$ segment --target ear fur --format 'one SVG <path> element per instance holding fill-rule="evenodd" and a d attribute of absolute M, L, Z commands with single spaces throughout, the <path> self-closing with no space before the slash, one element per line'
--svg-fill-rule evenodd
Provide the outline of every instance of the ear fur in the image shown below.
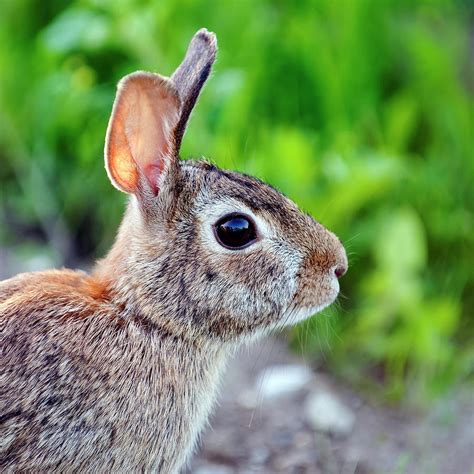
<path fill-rule="evenodd" d="M 205 28 L 201 28 L 194 36 L 190 43 L 185 57 L 183 61 L 173 74 L 171 79 L 175 85 L 182 103 L 182 107 L 180 119 L 175 134 L 175 141 L 179 149 L 184 134 L 189 117 L 193 109 L 201 91 L 210 73 L 212 66 L 215 61 L 217 52 L 217 40 L 215 34 L 209 31 Z"/>

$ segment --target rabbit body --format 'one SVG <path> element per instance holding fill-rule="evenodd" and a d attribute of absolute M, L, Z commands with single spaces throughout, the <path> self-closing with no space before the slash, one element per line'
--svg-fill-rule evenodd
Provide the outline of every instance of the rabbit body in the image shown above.
<path fill-rule="evenodd" d="M 2 384 L 0 438 L 2 442 L 0 464 L 2 472 L 124 472 L 175 472 L 186 460 L 194 445 L 199 431 L 206 419 L 215 397 L 218 376 L 224 363 L 225 350 L 221 345 L 186 339 L 170 332 L 134 309 L 118 305 L 112 301 L 102 283 L 84 273 L 62 270 L 20 275 L 0 285 L 0 312 L 3 329 Z"/>
<path fill-rule="evenodd" d="M 179 160 L 179 146 L 190 114 L 210 70 L 216 51 L 215 36 L 203 29 L 194 36 L 184 61 L 170 78 L 148 73 L 134 73 L 121 80 L 108 129 L 105 150 L 106 169 L 113 185 L 131 197 L 113 248 L 90 274 L 65 270 L 23 274 L 0 284 L 0 312 L 2 363 L 0 402 L 0 472 L 178 472 L 189 457 L 215 400 L 219 378 L 229 354 L 243 341 L 302 320 L 332 303 L 339 292 L 338 278 L 347 270 L 347 256 L 338 238 L 275 189 L 253 177 L 219 169 L 204 160 Z"/>

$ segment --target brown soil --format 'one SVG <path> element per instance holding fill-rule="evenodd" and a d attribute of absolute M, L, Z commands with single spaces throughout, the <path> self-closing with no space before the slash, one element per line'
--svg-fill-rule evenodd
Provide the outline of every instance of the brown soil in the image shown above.
<path fill-rule="evenodd" d="M 281 364 L 305 364 L 305 360 L 290 353 L 282 340 L 271 339 L 240 351 L 229 366 L 222 389 L 220 403 L 202 440 L 202 447 L 194 459 L 189 472 L 202 474 L 287 473 L 338 473 L 474 474 L 474 393 L 466 388 L 438 402 L 425 415 L 409 413 L 400 408 L 394 409 L 364 399 L 342 383 L 327 374 L 315 373 L 312 381 L 300 390 L 272 399 L 264 399 L 255 386 L 257 376 L 264 370 L 271 371 L 273 366 Z M 353 430 L 346 436 L 336 436 L 314 430 L 308 422 L 304 401 L 309 394 L 323 385 L 356 414 Z M 246 400 L 252 389 L 258 393 L 255 407 L 249 406 Z"/>

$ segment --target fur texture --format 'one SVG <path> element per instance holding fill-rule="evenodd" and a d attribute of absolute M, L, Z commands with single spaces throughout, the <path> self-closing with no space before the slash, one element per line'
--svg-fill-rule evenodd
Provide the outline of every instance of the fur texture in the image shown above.
<path fill-rule="evenodd" d="M 149 150 L 156 134 L 141 140 L 135 117 L 146 117 L 161 126 L 163 114 L 143 112 L 150 102 L 142 98 L 143 83 L 150 84 L 150 77 L 141 73 L 125 80 L 125 87 L 140 97 L 129 108 L 131 95 L 120 96 L 108 130 L 115 130 L 106 147 L 106 161 L 111 182 L 132 195 L 113 248 L 90 275 L 65 269 L 20 275 L 0 284 L 0 309 L 2 364 L 0 404 L 0 471 L 5 472 L 178 472 L 190 456 L 214 402 L 220 374 L 230 353 L 243 341 L 276 328 L 295 323 L 334 302 L 339 289 L 336 273 L 344 273 L 347 267 L 346 252 L 336 237 L 279 192 L 253 177 L 219 169 L 205 161 L 179 161 L 179 145 L 187 120 L 215 56 L 215 37 L 202 29 L 194 38 L 186 58 L 171 80 L 152 79 L 159 89 L 165 83 L 165 94 L 153 90 L 152 97 L 165 97 L 172 89 L 180 100 L 173 99 L 171 109 L 157 106 L 168 117 L 179 117 L 177 123 L 163 147 L 144 161 L 135 157 L 136 150 Z M 230 250 L 218 244 L 212 228 L 221 217 L 232 212 L 246 214 L 257 224 L 258 240 L 243 250 Z M 148 165 L 155 166 L 153 174 L 147 173 Z"/>

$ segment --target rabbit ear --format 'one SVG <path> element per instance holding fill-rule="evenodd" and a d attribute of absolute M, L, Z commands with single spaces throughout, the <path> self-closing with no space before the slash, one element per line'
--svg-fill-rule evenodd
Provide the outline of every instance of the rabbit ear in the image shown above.
<path fill-rule="evenodd" d="M 194 36 L 189 46 L 185 57 L 183 61 L 173 74 L 171 78 L 178 92 L 182 105 L 180 117 L 175 133 L 175 143 L 179 149 L 189 117 L 194 107 L 203 86 L 208 77 L 216 57 L 217 47 L 217 42 L 215 34 L 202 27 Z"/>
<path fill-rule="evenodd" d="M 119 190 L 129 193 L 137 193 L 143 182 L 147 183 L 155 195 L 159 192 L 161 177 L 177 162 L 179 149 L 188 119 L 203 86 L 209 74 L 216 55 L 217 45 L 215 35 L 202 28 L 194 36 L 189 46 L 184 60 L 170 79 L 155 74 L 139 72 L 128 75 L 120 81 L 111 117 L 109 122 L 105 147 L 105 163 L 110 180 Z"/>
<path fill-rule="evenodd" d="M 158 193 L 160 186 L 160 179 L 177 158 L 177 147 L 173 134 L 180 119 L 180 98 L 171 80 L 156 74 L 141 72 L 135 72 L 125 77 L 120 81 L 111 117 L 108 125 L 105 149 L 105 163 L 110 180 L 119 190 L 129 193 L 136 193 L 143 184 L 148 185 L 154 194 Z"/>

